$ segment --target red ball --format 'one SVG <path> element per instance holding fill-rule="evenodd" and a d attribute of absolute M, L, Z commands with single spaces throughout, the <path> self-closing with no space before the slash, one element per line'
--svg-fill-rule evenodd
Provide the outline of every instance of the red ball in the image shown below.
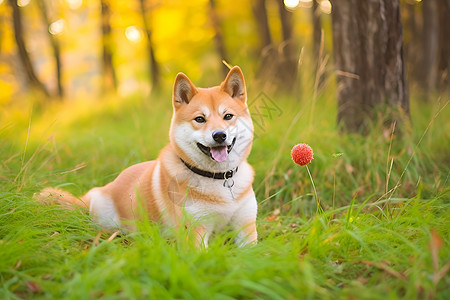
<path fill-rule="evenodd" d="M 309 145 L 305 144 L 297 144 L 292 148 L 291 153 L 292 158 L 295 163 L 301 166 L 305 166 L 310 163 L 313 158 L 313 151 L 311 147 Z"/>

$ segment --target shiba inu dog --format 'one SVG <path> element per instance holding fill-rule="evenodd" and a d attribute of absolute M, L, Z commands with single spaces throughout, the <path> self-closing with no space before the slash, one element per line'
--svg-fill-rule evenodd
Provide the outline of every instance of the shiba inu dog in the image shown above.
<path fill-rule="evenodd" d="M 228 225 L 239 231 L 236 241 L 238 246 L 257 241 L 256 221 L 257 211 L 257 204 L 252 187 L 254 172 L 246 160 L 250 152 L 253 138 L 253 127 L 247 104 L 247 96 L 244 77 L 240 68 L 235 66 L 230 71 L 220 86 L 208 88 L 196 88 L 186 75 L 179 73 L 175 80 L 172 99 L 173 113 L 169 135 L 171 141 L 160 153 L 156 160 L 136 164 L 122 171 L 115 180 L 102 187 L 95 187 L 82 197 L 78 198 L 65 191 L 54 188 L 46 188 L 37 197 L 39 201 L 48 202 L 69 203 L 87 207 L 97 222 L 108 228 L 123 226 L 125 221 L 137 219 L 136 208 L 141 204 L 150 219 L 171 226 L 177 226 L 181 224 L 184 211 L 194 220 L 192 227 L 198 245 L 207 245 L 211 233 Z"/>

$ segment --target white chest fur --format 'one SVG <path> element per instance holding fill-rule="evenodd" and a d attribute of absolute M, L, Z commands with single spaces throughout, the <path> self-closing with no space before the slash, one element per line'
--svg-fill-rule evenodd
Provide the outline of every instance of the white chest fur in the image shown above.
<path fill-rule="evenodd" d="M 242 163 L 238 171 L 232 178 L 233 186 L 231 187 L 224 186 L 225 179 L 216 179 L 206 178 L 199 175 L 193 175 L 190 180 L 193 187 L 200 190 L 202 194 L 211 195 L 211 198 L 222 200 L 217 202 L 213 201 L 209 202 L 187 197 L 185 204 L 185 209 L 187 213 L 207 227 L 210 231 L 221 228 L 230 223 L 237 228 L 245 223 L 250 218 L 256 215 L 256 200 L 253 192 L 250 188 L 252 183 L 253 172 L 250 166 L 246 163 Z"/>

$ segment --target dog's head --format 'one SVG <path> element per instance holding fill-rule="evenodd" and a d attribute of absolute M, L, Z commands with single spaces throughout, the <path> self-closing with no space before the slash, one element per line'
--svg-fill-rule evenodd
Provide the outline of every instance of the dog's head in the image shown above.
<path fill-rule="evenodd" d="M 199 168 L 215 172 L 222 172 L 238 166 L 249 155 L 253 137 L 253 125 L 248 111 L 246 90 L 244 78 L 241 69 L 237 66 L 232 68 L 220 86 L 209 88 L 196 88 L 186 75 L 180 73 L 176 76 L 173 92 L 173 104 L 174 112 L 171 125 L 170 136 L 171 142 L 178 156 L 187 162 Z"/>

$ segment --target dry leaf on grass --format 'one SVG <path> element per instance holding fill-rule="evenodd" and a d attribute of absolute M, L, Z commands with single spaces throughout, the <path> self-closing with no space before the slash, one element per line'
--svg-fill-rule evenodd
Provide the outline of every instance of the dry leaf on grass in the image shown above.
<path fill-rule="evenodd" d="M 28 281 L 26 284 L 26 285 L 30 292 L 35 293 L 42 293 L 42 289 L 39 284 L 33 281 Z"/>

